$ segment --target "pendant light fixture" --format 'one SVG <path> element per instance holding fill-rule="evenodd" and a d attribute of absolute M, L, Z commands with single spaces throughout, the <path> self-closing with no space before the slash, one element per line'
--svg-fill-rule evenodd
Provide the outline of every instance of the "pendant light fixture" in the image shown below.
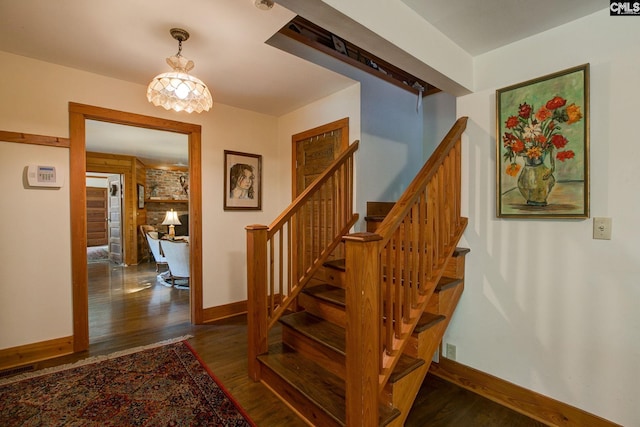
<path fill-rule="evenodd" d="M 182 56 L 182 42 L 189 38 L 189 34 L 185 29 L 174 28 L 170 30 L 171 36 L 178 41 L 178 53 L 166 59 L 167 63 L 172 67 L 173 71 L 160 74 L 153 79 L 147 88 L 147 100 L 157 106 L 161 106 L 168 110 L 172 109 L 176 111 L 197 112 L 208 111 L 212 105 L 212 96 L 206 85 L 199 79 L 188 73 L 194 66 L 194 62 Z"/>

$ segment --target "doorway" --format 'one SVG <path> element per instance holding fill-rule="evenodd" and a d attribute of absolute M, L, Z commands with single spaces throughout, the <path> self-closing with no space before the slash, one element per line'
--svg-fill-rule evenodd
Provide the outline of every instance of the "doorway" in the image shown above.
<path fill-rule="evenodd" d="M 193 324 L 201 324 L 203 320 L 202 283 L 202 250 L 201 241 L 202 225 L 201 221 L 202 211 L 201 188 L 201 126 L 197 125 L 75 103 L 69 103 L 70 121 L 70 178 L 72 253 L 73 311 L 74 351 L 78 352 L 89 348 L 88 291 L 86 249 L 87 245 L 86 178 L 86 133 L 85 120 L 93 120 L 186 134 L 189 142 L 189 172 L 190 198 L 189 202 L 190 276 L 190 317 Z M 137 200 L 132 189 L 130 196 Z"/>
<path fill-rule="evenodd" d="M 108 217 L 108 200 L 106 178 L 93 175 L 87 175 L 87 181 L 86 194 L 87 200 L 86 204 L 87 208 L 87 247 L 98 247 L 107 246 L 108 242 L 108 229 L 107 225 Z"/>
<path fill-rule="evenodd" d="M 348 148 L 349 128 L 349 119 L 345 118 L 296 134 L 292 136 L 292 199 L 294 199 L 304 191 L 319 175 L 323 173 L 340 154 Z M 305 256 L 312 252 L 309 246 L 313 240 L 312 235 L 322 235 L 323 230 L 314 229 L 313 221 L 294 224 L 294 241 L 298 241 L 298 248 L 294 253 L 292 259 L 293 264 L 299 271 L 304 264 Z M 343 257 L 343 248 L 341 244 L 333 252 L 330 259 Z M 316 209 L 312 203 L 306 206 L 302 217 L 313 217 L 311 209 Z M 328 196 L 336 193 L 329 182 L 327 192 Z M 327 201 L 331 204 L 331 195 Z"/>

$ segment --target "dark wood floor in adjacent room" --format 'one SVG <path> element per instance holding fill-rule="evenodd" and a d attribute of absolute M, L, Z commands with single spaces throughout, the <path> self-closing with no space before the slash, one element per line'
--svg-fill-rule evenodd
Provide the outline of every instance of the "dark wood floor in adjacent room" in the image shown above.
<path fill-rule="evenodd" d="M 262 384 L 252 382 L 247 375 L 247 339 L 246 316 L 238 316 L 206 325 L 190 325 L 189 320 L 189 304 L 188 291 L 165 287 L 156 280 L 155 264 L 147 263 L 137 266 L 121 267 L 106 263 L 93 263 L 89 265 L 90 300 L 90 351 L 40 363 L 40 368 L 71 362 L 91 356 L 101 355 L 185 335 L 190 335 L 189 341 L 199 355 L 259 427 L 273 427 L 284 426 L 293 427 L 306 425 Z M 538 422 L 429 374 L 420 391 L 405 425 L 409 427 L 438 426 L 492 426 L 544 426 Z M 277 337 L 278 330 L 274 330 L 272 336 Z"/>

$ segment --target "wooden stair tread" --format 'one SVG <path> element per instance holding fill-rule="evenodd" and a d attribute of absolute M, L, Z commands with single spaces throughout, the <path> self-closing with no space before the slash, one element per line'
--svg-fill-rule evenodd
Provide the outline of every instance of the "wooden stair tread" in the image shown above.
<path fill-rule="evenodd" d="M 345 354 L 345 330 L 337 325 L 303 311 L 282 316 L 279 320 L 282 324 L 294 329 L 301 334 L 320 344 L 330 348 L 334 351 L 343 355 Z"/>
<path fill-rule="evenodd" d="M 470 251 L 470 249 L 468 248 L 458 247 L 457 246 L 452 255 L 452 257 L 456 257 L 463 256 L 469 253 Z"/>
<path fill-rule="evenodd" d="M 365 221 L 370 222 L 382 222 L 386 217 L 386 215 L 367 215 L 369 216 L 365 216 Z"/>
<path fill-rule="evenodd" d="M 439 281 L 435 288 L 434 292 L 441 292 L 441 291 L 449 289 L 458 285 L 462 283 L 463 280 L 461 279 L 452 278 L 443 276 Z"/>
<path fill-rule="evenodd" d="M 416 358 L 402 354 L 400 358 L 388 380 L 390 384 L 393 384 L 412 372 L 416 369 L 425 364 L 425 361 L 422 359 Z"/>
<path fill-rule="evenodd" d="M 345 425 L 346 421 L 345 392 L 345 383 L 342 379 L 328 371 L 321 366 L 299 354 L 281 343 L 270 346 L 268 354 L 260 355 L 258 359 L 276 373 L 292 387 L 334 419 L 339 425 Z M 397 409 L 379 405 L 379 412 L 380 426 L 386 425 L 401 414 Z"/>
<path fill-rule="evenodd" d="M 428 312 L 424 312 L 421 317 L 416 326 L 414 330 L 414 334 L 418 333 L 423 332 L 428 329 L 445 320 L 446 316 L 440 314 L 436 314 Z"/>
<path fill-rule="evenodd" d="M 322 300 L 327 301 L 340 306 L 345 307 L 345 290 L 328 284 L 320 284 L 322 285 L 311 286 L 307 286 L 302 292 L 306 294 L 317 298 Z"/>
<path fill-rule="evenodd" d="M 302 311 L 281 317 L 280 322 L 292 328 L 312 340 L 331 349 L 341 355 L 346 356 L 346 344 L 345 329 L 308 313 Z M 390 382 L 392 383 L 402 378 L 424 364 L 424 360 L 402 354 L 399 361 L 392 372 Z M 435 323 L 432 323 L 423 329 L 435 324 L 441 319 L 437 319 Z M 435 316 L 440 317 L 444 320 L 444 316 Z"/>

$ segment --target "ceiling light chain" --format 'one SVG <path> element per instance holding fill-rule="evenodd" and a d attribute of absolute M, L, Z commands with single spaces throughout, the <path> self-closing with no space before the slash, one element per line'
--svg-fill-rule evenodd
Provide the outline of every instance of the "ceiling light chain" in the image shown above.
<path fill-rule="evenodd" d="M 147 93 L 147 100 L 157 106 L 161 106 L 167 110 L 172 109 L 176 111 L 197 112 L 208 111 L 213 103 L 210 91 L 202 81 L 188 73 L 194 66 L 194 62 L 182 56 L 182 42 L 189 38 L 189 34 L 186 30 L 178 28 L 172 28 L 169 33 L 178 41 L 178 53 L 166 59 L 167 63 L 173 68 L 172 72 L 163 73 L 155 77 L 148 86 Z"/>

